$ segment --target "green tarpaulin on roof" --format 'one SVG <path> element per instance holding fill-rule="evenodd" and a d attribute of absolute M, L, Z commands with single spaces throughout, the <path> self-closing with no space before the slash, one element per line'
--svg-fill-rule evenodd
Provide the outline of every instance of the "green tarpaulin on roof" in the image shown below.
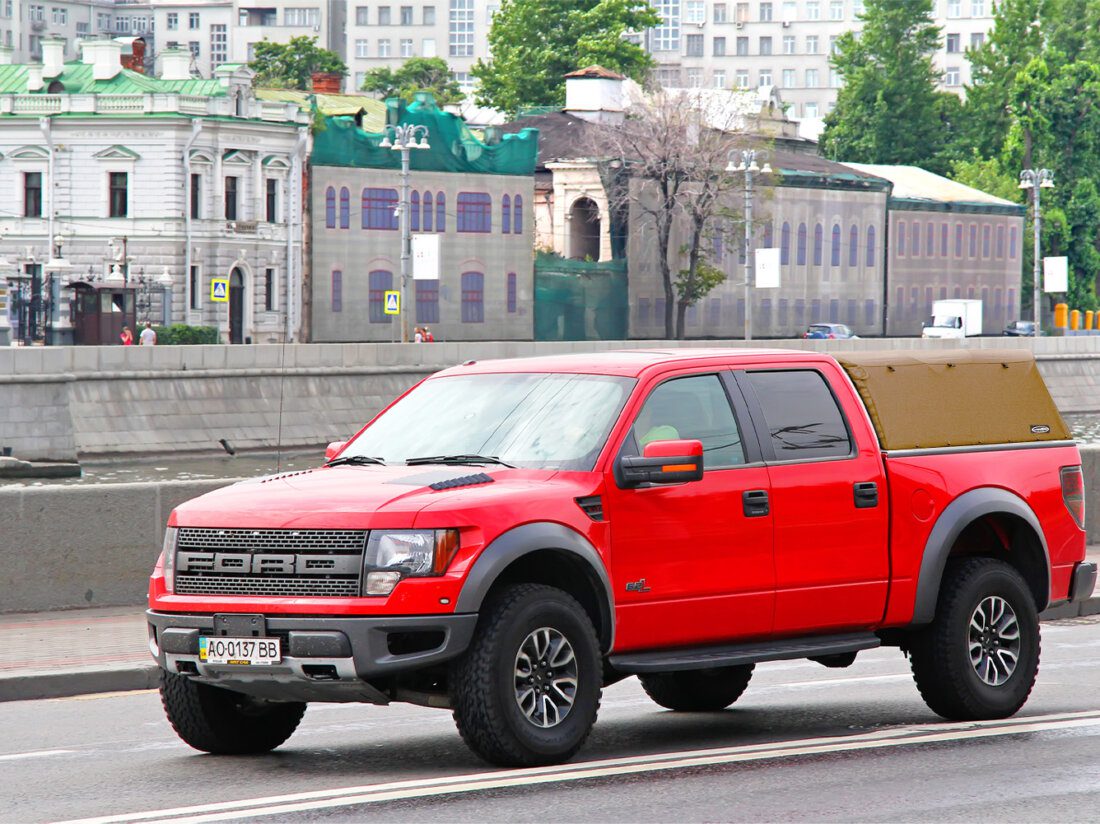
<path fill-rule="evenodd" d="M 427 127 L 430 149 L 411 151 L 410 163 L 412 170 L 509 175 L 533 175 L 538 151 L 538 131 L 531 129 L 503 136 L 499 143 L 488 145 L 475 137 L 460 116 L 438 109 L 431 95 L 422 93 L 408 106 L 402 101 L 387 101 L 391 123 Z M 325 117 L 325 128 L 314 136 L 312 165 L 365 168 L 400 169 L 401 153 L 380 146 L 386 133 L 368 133 L 357 127 L 352 117 Z"/>

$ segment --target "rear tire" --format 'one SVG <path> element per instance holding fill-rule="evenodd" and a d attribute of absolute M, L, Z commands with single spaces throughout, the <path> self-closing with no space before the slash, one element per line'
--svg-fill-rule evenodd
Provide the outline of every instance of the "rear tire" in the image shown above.
<path fill-rule="evenodd" d="M 454 720 L 464 741 L 478 756 L 495 765 L 520 767 L 556 764 L 566 761 L 581 748 L 595 721 L 602 691 L 602 664 L 595 628 L 582 606 L 566 592 L 545 585 L 525 584 L 505 587 L 485 605 L 471 647 L 451 665 L 449 681 Z"/>
<path fill-rule="evenodd" d="M 948 720 L 979 720 L 1005 718 L 1015 714 L 1027 700 L 1037 677 L 1040 653 L 1040 631 L 1035 602 L 1022 576 L 1007 563 L 991 558 L 963 558 L 950 561 L 945 570 L 934 622 L 914 635 L 909 651 L 912 670 L 919 692 L 930 709 Z"/>
<path fill-rule="evenodd" d="M 160 675 L 160 694 L 167 717 L 180 738 L 195 749 L 217 754 L 252 754 L 270 751 L 285 742 L 296 729 L 306 709 L 306 704 L 299 702 L 271 702 L 201 683 L 161 670 Z"/>
<path fill-rule="evenodd" d="M 648 674 L 640 676 L 641 684 L 651 699 L 661 706 L 674 711 L 687 712 L 709 712 L 722 710 L 734 703 L 745 691 L 753 673 L 754 664 L 721 668 Z"/>

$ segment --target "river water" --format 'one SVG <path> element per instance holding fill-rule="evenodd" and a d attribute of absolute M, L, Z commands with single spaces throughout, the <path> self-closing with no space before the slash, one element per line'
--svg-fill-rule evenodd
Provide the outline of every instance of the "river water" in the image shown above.
<path fill-rule="evenodd" d="M 155 458 L 125 458 L 84 462 L 80 478 L 55 479 L 0 479 L 0 487 L 17 485 L 34 486 L 63 484 L 114 483 L 256 477 L 282 472 L 306 469 L 320 465 L 323 461 L 324 447 L 318 449 L 285 451 L 280 454 L 269 451 L 210 456 L 162 456 Z M 1094 414 L 1064 415 L 1065 421 L 1080 444 L 1100 444 L 1100 416 Z"/>

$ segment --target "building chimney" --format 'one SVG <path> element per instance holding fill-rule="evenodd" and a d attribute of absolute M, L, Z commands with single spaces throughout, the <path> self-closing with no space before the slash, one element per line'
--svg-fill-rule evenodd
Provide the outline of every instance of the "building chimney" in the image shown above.
<path fill-rule="evenodd" d="M 13 61 L 13 47 L 5 46 L 0 46 L 0 65 L 11 65 Z"/>
<path fill-rule="evenodd" d="M 40 64 L 29 64 L 27 67 L 27 92 L 40 92 L 43 88 L 43 66 Z"/>
<path fill-rule="evenodd" d="M 49 79 L 56 78 L 64 71 L 64 55 L 65 41 L 59 38 L 49 37 L 43 37 L 41 43 L 43 62 L 43 77 Z"/>
<path fill-rule="evenodd" d="M 341 73 L 331 72 L 313 72 L 311 76 L 312 82 L 312 89 L 315 93 L 330 94 L 341 94 L 342 78 Z"/>
<path fill-rule="evenodd" d="M 166 48 L 160 52 L 160 78 L 164 80 L 179 81 L 191 79 L 190 69 L 191 59 L 191 54 L 188 49 L 172 48 Z"/>
<path fill-rule="evenodd" d="M 611 123 L 621 122 L 624 116 L 623 99 L 623 76 L 598 66 L 591 66 L 566 74 L 566 112 L 584 120 L 592 122 Z"/>
<path fill-rule="evenodd" d="M 94 52 L 93 73 L 93 79 L 97 81 L 102 80 L 110 80 L 119 74 L 122 68 L 121 63 L 121 56 L 122 44 L 112 40 L 104 40 L 99 42 Z"/>
<path fill-rule="evenodd" d="M 139 73 L 145 74 L 145 59 L 146 43 L 144 39 L 140 37 L 117 38 L 118 41 L 123 43 L 121 62 L 123 68 Z"/>

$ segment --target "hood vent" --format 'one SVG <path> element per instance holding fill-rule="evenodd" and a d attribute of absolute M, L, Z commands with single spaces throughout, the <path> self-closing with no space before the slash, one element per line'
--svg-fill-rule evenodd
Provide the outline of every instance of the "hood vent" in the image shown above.
<path fill-rule="evenodd" d="M 602 498 L 598 496 L 577 497 L 575 500 L 578 505 L 591 520 L 598 522 L 604 521 L 604 515 L 602 503 Z"/>
<path fill-rule="evenodd" d="M 281 474 L 267 477 L 260 479 L 260 483 L 267 483 L 312 473 L 316 469 L 308 469 L 299 471 Z"/>
<path fill-rule="evenodd" d="M 437 491 L 469 486 L 485 484 L 495 482 L 492 477 L 484 473 L 476 473 L 448 479 L 429 484 L 430 489 Z"/>

